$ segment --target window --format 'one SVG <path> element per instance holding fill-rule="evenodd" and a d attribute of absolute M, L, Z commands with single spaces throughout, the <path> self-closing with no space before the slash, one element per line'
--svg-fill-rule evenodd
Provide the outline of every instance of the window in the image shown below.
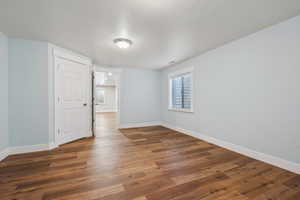
<path fill-rule="evenodd" d="M 105 90 L 100 88 L 97 88 L 96 91 L 96 104 L 105 104 Z"/>
<path fill-rule="evenodd" d="M 192 96 L 193 90 L 193 83 L 192 76 L 193 70 L 194 69 L 190 68 L 185 70 L 179 71 L 169 75 L 169 108 L 170 110 L 188 112 L 193 112 L 193 106 L 192 102 L 193 102 Z"/>

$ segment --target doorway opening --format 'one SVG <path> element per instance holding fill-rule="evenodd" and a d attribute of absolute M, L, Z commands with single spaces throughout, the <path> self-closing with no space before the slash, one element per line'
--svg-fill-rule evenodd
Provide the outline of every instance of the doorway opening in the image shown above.
<path fill-rule="evenodd" d="M 109 134 L 118 133 L 119 105 L 119 84 L 120 72 L 109 71 L 104 69 L 98 70 L 96 68 L 94 75 L 94 133 L 95 137 L 101 137 Z"/>

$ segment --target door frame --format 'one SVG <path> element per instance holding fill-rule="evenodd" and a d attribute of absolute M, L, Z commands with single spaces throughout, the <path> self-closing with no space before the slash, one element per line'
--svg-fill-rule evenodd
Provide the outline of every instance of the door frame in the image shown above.
<path fill-rule="evenodd" d="M 118 129 L 120 126 L 121 107 L 121 105 L 120 107 L 121 92 L 121 86 L 122 70 L 121 68 L 117 68 L 107 67 L 97 65 L 93 65 L 93 74 L 96 72 L 111 72 L 117 74 L 116 85 L 117 106 L 117 122 L 116 124 Z M 96 125 L 96 109 L 94 101 L 93 102 L 92 104 L 93 108 L 93 115 L 92 113 L 93 119 L 93 126 L 94 128 L 93 133 L 95 137 Z M 95 99 L 95 92 L 96 88 L 95 84 L 93 84 L 93 99 Z M 93 82 L 95 81 L 93 78 Z"/>
<path fill-rule="evenodd" d="M 58 140 L 61 128 L 62 123 L 60 113 L 61 106 L 59 106 L 60 102 L 60 95 L 58 91 L 61 86 L 59 83 L 58 69 L 59 69 L 58 63 L 58 59 L 62 59 L 82 64 L 87 66 L 89 70 L 89 78 L 87 79 L 91 80 L 92 78 L 92 60 L 88 58 L 72 52 L 58 47 L 53 47 L 52 54 L 53 69 L 54 73 L 53 72 L 54 78 L 54 136 L 53 138 L 55 147 L 56 146 L 63 144 Z M 92 112 L 92 85 L 91 81 L 89 81 L 88 96 L 88 104 L 89 113 L 93 113 Z M 92 136 L 92 118 L 91 114 L 89 114 L 89 123 L 90 125 L 89 130 L 90 130 L 86 137 L 88 137 Z"/>

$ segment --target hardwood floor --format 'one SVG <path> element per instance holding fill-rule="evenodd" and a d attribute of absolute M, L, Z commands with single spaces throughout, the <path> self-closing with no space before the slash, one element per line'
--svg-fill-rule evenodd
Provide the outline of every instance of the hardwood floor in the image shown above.
<path fill-rule="evenodd" d="M 96 133 L 96 137 L 101 136 L 99 137 L 106 135 L 106 134 L 111 135 L 111 132 L 116 132 L 117 130 L 117 113 L 113 112 L 107 112 L 105 113 L 97 113 L 96 116 L 96 129 L 97 129 Z"/>
<path fill-rule="evenodd" d="M 99 200 L 201 200 L 300 200 L 300 176 L 292 173 L 249 158 L 169 129 L 161 127 L 148 127 L 144 128 L 125 129 L 120 132 L 116 128 L 95 138 L 85 139 L 64 145 L 54 150 L 27 154 L 10 156 L 0 163 L 0 199 L 28 199 L 32 200 L 39 199 L 82 200 L 86 199 Z"/>

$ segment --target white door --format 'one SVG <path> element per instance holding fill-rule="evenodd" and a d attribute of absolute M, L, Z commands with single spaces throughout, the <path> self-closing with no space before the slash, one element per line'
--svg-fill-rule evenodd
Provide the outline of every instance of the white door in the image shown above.
<path fill-rule="evenodd" d="M 56 143 L 61 144 L 66 143 L 82 138 L 90 136 L 91 134 L 90 115 L 91 117 L 90 109 L 91 105 L 89 96 L 90 94 L 91 83 L 90 70 L 88 65 L 82 64 L 68 60 L 60 58 L 56 58 L 55 62 L 56 64 L 56 77 L 57 86 L 56 88 L 58 96 L 57 95 L 58 101 L 57 105 L 59 108 L 55 110 L 60 113 L 55 116 L 59 118 L 56 119 L 58 130 L 56 137 Z"/>

